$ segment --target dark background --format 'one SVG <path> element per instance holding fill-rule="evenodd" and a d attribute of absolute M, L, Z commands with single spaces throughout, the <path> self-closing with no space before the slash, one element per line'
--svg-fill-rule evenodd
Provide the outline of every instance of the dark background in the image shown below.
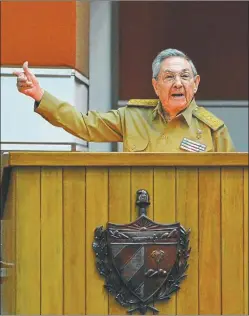
<path fill-rule="evenodd" d="M 119 50 L 120 54 L 119 65 L 119 100 L 125 100 L 132 98 L 155 98 L 151 83 L 152 72 L 151 65 L 157 53 L 166 48 L 176 48 L 185 52 L 193 61 L 201 77 L 201 81 L 197 96 L 198 100 L 248 100 L 248 2 L 201 2 L 189 1 L 183 2 L 155 1 L 151 2 L 139 1 L 119 1 L 119 19 L 120 23 L 119 36 Z"/>

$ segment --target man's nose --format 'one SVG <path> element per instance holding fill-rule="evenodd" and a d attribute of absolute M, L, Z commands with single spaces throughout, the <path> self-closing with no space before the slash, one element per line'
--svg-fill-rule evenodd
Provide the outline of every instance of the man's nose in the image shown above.
<path fill-rule="evenodd" d="M 182 86 L 182 82 L 180 76 L 177 76 L 175 77 L 174 86 L 178 88 Z"/>

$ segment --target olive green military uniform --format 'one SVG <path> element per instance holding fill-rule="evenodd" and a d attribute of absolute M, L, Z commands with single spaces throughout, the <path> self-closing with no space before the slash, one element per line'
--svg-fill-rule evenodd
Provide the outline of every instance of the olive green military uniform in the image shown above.
<path fill-rule="evenodd" d="M 189 150 L 180 148 L 183 139 L 204 145 L 205 151 L 212 152 L 226 152 L 235 151 L 233 144 L 228 132 L 227 128 L 222 121 L 203 108 L 197 106 L 194 99 L 186 109 L 170 121 L 164 113 L 161 104 L 158 100 L 130 100 L 126 106 L 106 113 L 101 113 L 94 111 L 90 111 L 86 114 L 82 114 L 69 104 L 61 101 L 45 91 L 41 101 L 35 111 L 42 116 L 53 125 L 60 127 L 72 134 L 89 142 L 123 142 L 124 151 L 139 152 L 185 152 Z"/>

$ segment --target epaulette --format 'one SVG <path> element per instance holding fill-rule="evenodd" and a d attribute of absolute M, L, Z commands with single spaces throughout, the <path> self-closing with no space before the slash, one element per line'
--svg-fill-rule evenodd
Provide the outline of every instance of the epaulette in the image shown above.
<path fill-rule="evenodd" d="M 153 107 L 157 106 L 157 105 L 159 101 L 158 99 L 132 99 L 128 101 L 127 106 L 131 106 L 146 107 Z"/>
<path fill-rule="evenodd" d="M 218 118 L 212 113 L 207 110 L 203 107 L 198 107 L 194 109 L 193 114 L 193 115 L 199 119 L 207 125 L 213 130 L 215 131 L 217 130 L 224 125 L 224 122 Z"/>

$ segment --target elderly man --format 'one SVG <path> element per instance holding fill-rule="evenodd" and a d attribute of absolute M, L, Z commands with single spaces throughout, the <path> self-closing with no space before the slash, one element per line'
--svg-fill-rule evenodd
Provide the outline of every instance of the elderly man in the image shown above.
<path fill-rule="evenodd" d="M 153 78 L 152 83 L 158 99 L 146 100 L 133 99 L 129 101 L 126 107 L 104 113 L 90 111 L 86 114 L 79 113 L 76 109 L 66 102 L 62 102 L 46 91 L 41 88 L 37 79 L 29 70 L 26 61 L 23 66 L 24 72 L 13 72 L 17 77 L 17 86 L 19 91 L 35 99 L 35 111 L 55 126 L 61 127 L 70 133 L 87 141 L 106 142 L 124 142 L 124 151 L 143 152 L 225 152 L 235 151 L 225 123 L 203 108 L 197 106 L 194 97 L 198 89 L 200 78 L 193 63 L 187 55 L 177 49 L 166 49 L 158 54 L 152 65 Z"/>

